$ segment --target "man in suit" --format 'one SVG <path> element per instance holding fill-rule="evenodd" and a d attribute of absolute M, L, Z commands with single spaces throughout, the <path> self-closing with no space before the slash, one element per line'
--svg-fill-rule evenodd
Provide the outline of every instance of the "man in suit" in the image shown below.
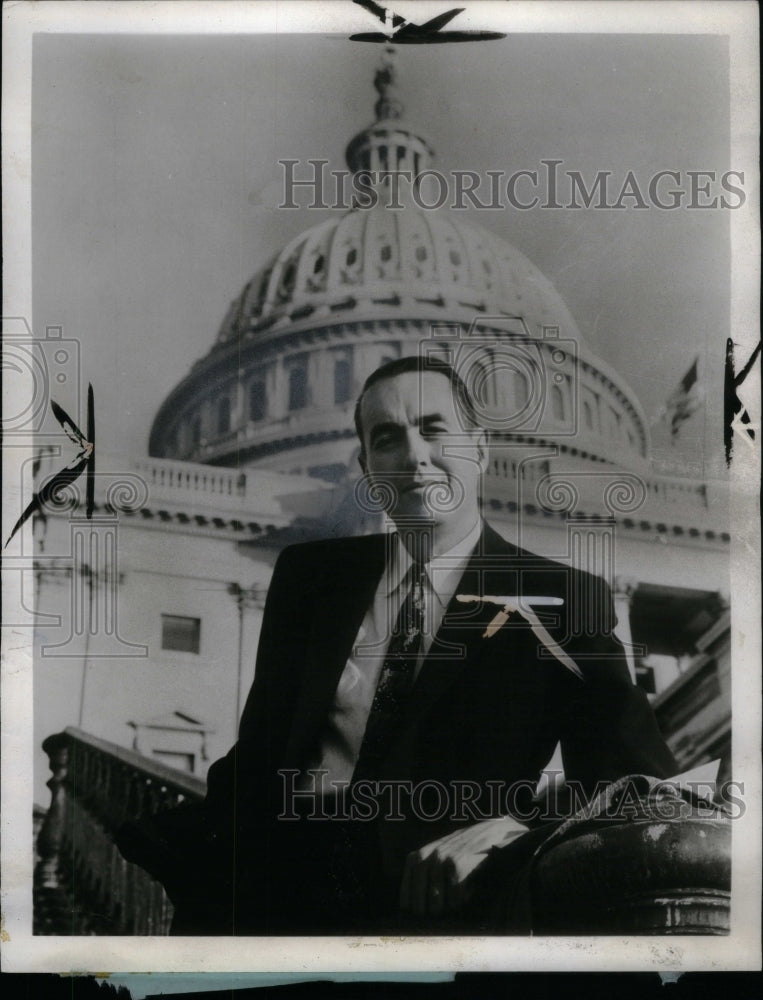
<path fill-rule="evenodd" d="M 277 560 L 265 608 L 253 686 L 244 710 L 237 745 L 210 769 L 194 878 L 166 879 L 179 904 L 175 933 L 345 933 L 431 930 L 431 920 L 448 913 L 467 914 L 495 853 L 518 848 L 539 823 L 532 796 L 543 769 L 560 743 L 567 780 L 589 795 L 600 784 L 634 772 L 666 777 L 675 769 L 644 694 L 631 683 L 622 647 L 612 633 L 614 618 L 608 589 L 602 580 L 523 550 L 507 542 L 482 519 L 480 497 L 488 445 L 463 382 L 450 367 L 414 357 L 392 361 L 369 376 L 355 410 L 361 462 L 370 493 L 382 502 L 395 530 L 388 534 L 314 542 L 285 549 Z"/>

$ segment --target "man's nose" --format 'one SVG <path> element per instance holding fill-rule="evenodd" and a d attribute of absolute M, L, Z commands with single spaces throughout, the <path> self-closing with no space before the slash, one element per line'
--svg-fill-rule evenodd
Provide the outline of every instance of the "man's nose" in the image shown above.
<path fill-rule="evenodd" d="M 405 458 L 407 467 L 412 470 L 427 465 L 431 463 L 431 445 L 417 430 L 410 430 L 406 437 L 406 453 Z"/>

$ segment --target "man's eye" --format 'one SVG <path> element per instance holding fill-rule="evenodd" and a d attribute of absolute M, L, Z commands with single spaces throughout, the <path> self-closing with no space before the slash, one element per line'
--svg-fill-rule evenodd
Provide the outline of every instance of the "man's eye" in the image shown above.
<path fill-rule="evenodd" d="M 448 430 L 446 426 L 442 424 L 433 424 L 424 428 L 424 434 L 428 436 L 439 436 L 448 433 Z"/>

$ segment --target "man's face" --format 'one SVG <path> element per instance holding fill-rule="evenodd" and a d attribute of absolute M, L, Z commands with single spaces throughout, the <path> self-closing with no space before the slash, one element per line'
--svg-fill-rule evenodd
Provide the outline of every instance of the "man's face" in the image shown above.
<path fill-rule="evenodd" d="M 408 372 L 377 382 L 367 390 L 361 404 L 363 435 L 361 465 L 373 484 L 390 497 L 386 512 L 397 522 L 419 520 L 458 532 L 461 527 L 465 535 L 478 518 L 480 485 L 486 455 L 484 431 L 463 429 L 457 412 L 453 387 L 445 375 L 433 372 Z"/>

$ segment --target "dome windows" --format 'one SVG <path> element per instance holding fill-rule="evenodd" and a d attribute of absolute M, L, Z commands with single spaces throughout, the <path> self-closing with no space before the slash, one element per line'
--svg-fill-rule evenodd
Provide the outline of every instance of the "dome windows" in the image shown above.
<path fill-rule="evenodd" d="M 227 434 L 231 428 L 231 401 L 229 396 L 225 395 L 219 399 L 217 407 L 217 434 Z"/>
<path fill-rule="evenodd" d="M 321 249 L 317 247 L 312 250 L 310 257 L 305 262 L 306 279 L 305 284 L 307 292 L 320 292 L 325 288 L 327 276 L 326 257 L 325 252 Z M 299 275 L 297 279 L 299 282 Z"/>
<path fill-rule="evenodd" d="M 333 396 L 335 405 L 344 405 L 350 401 L 352 388 L 351 385 L 351 366 L 348 358 L 337 358 L 334 364 L 334 391 Z"/>
<path fill-rule="evenodd" d="M 257 422 L 266 418 L 266 386 L 264 377 L 254 379 L 250 384 L 248 391 L 248 417 L 250 421 Z"/>
<path fill-rule="evenodd" d="M 358 247 L 348 240 L 344 243 L 343 258 L 341 255 L 339 260 L 344 262 L 340 265 L 340 281 L 344 283 L 354 284 L 361 281 L 359 251 Z"/>
<path fill-rule="evenodd" d="M 297 261 L 293 258 L 284 265 L 280 278 L 277 294 L 279 302 L 288 301 L 291 297 L 296 283 Z"/>
<path fill-rule="evenodd" d="M 308 382 L 307 357 L 301 357 L 291 362 L 288 367 L 288 410 L 291 412 L 305 408 L 308 403 Z"/>
<path fill-rule="evenodd" d="M 445 235 L 443 254 L 447 247 L 447 260 L 451 266 L 447 271 L 449 280 L 459 283 L 464 283 L 468 282 L 469 269 L 468 264 L 468 252 L 466 262 L 456 232 L 452 230 Z"/>
<path fill-rule="evenodd" d="M 366 270 L 371 266 L 376 272 L 376 278 L 384 280 L 399 278 L 400 242 L 399 228 L 394 212 L 385 212 L 370 213 L 367 224 L 366 235 L 366 244 L 369 254 L 366 264 Z"/>
<path fill-rule="evenodd" d="M 399 239 L 405 265 L 405 276 L 407 280 L 419 280 L 430 281 L 435 277 L 436 269 L 436 252 L 431 239 L 432 233 L 417 216 L 406 217 L 401 215 L 399 222 Z"/>

